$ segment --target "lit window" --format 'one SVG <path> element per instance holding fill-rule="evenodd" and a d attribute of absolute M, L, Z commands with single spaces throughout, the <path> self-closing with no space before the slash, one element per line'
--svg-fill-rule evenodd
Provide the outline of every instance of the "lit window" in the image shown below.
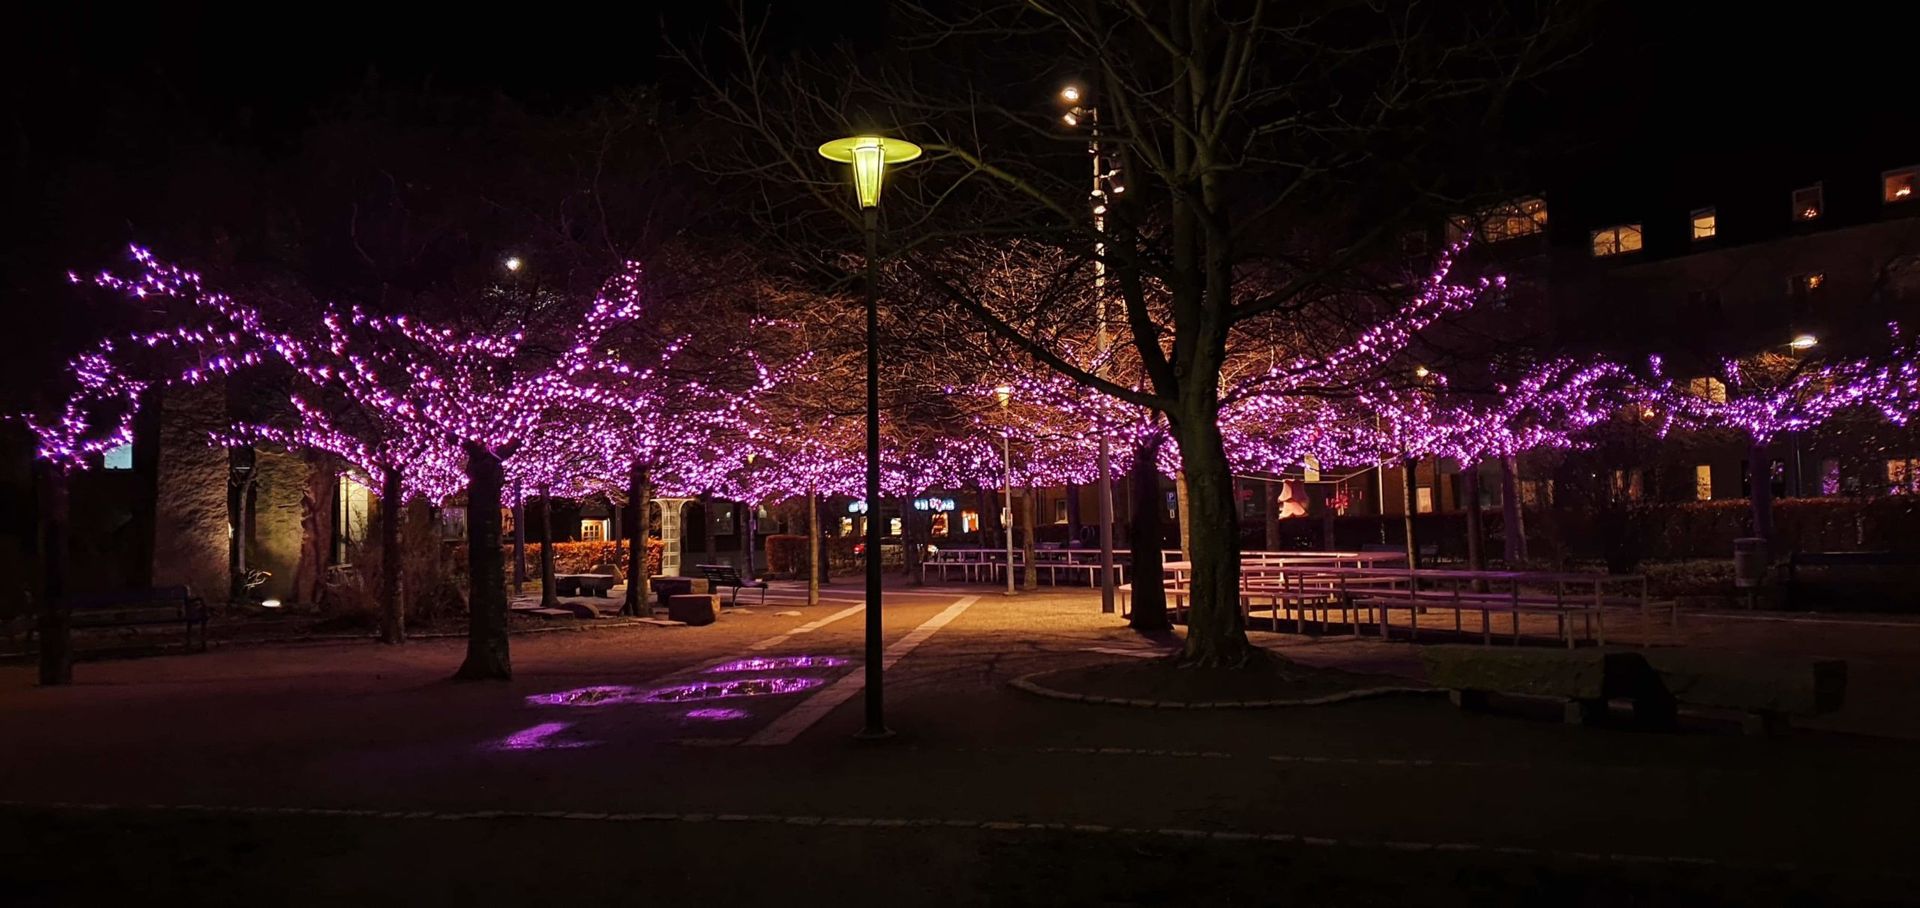
<path fill-rule="evenodd" d="M 1702 464 L 1696 466 L 1694 472 L 1694 494 L 1696 500 L 1706 501 L 1712 499 L 1712 469 L 1710 465 Z"/>
<path fill-rule="evenodd" d="M 585 541 L 604 541 L 607 535 L 605 521 L 594 519 L 582 519 L 580 526 L 580 540 Z"/>
<path fill-rule="evenodd" d="M 1449 220 L 1447 233 L 1449 242 L 1456 242 L 1470 229 L 1478 228 L 1478 239 L 1487 242 L 1495 242 L 1543 233 L 1548 223 L 1548 210 L 1545 200 L 1537 196 L 1525 196 L 1484 209 L 1471 217 L 1456 217 Z"/>
<path fill-rule="evenodd" d="M 1068 509 L 1068 504 L 1067 499 L 1063 498 L 1055 502 L 1054 517 L 1055 524 L 1063 524 L 1067 523 L 1069 518 Z"/>
<path fill-rule="evenodd" d="M 1889 204 L 1903 202 L 1913 199 L 1917 186 L 1920 182 L 1920 168 L 1909 167 L 1897 170 L 1888 171 L 1883 174 L 1883 201 Z"/>
<path fill-rule="evenodd" d="M 1640 502 L 1644 496 L 1644 475 L 1641 469 L 1617 469 L 1612 471 L 1611 480 L 1612 497 L 1615 502 Z"/>
<path fill-rule="evenodd" d="M 1709 207 L 1695 210 L 1691 213 L 1692 240 L 1699 241 L 1713 238 L 1717 232 L 1717 221 L 1715 208 Z"/>
<path fill-rule="evenodd" d="M 1604 257 L 1637 251 L 1643 248 L 1642 232 L 1640 224 L 1614 226 L 1593 231 L 1591 235 L 1592 253 L 1595 257 Z"/>
<path fill-rule="evenodd" d="M 1912 494 L 1920 491 L 1920 460 L 1910 459 L 1896 459 L 1886 461 L 1886 469 L 1888 492 L 1898 494 Z"/>
<path fill-rule="evenodd" d="M 1417 487 L 1416 492 L 1416 513 L 1432 513 L 1434 507 L 1432 487 Z"/>
<path fill-rule="evenodd" d="M 966 534 L 977 533 L 981 529 L 979 513 L 971 508 L 961 511 L 961 532 Z"/>
<path fill-rule="evenodd" d="M 1688 388 L 1689 393 L 1697 397 L 1716 403 L 1724 403 L 1727 398 L 1727 388 L 1723 381 L 1713 377 L 1701 377 L 1690 380 Z"/>
<path fill-rule="evenodd" d="M 131 470 L 133 465 L 133 447 L 131 443 L 126 443 L 107 450 L 103 453 L 102 468 L 106 470 Z"/>
<path fill-rule="evenodd" d="M 1794 221 L 1810 221 L 1818 219 L 1824 212 L 1822 184 L 1818 183 L 1813 185 L 1795 190 L 1792 194 L 1792 209 Z"/>

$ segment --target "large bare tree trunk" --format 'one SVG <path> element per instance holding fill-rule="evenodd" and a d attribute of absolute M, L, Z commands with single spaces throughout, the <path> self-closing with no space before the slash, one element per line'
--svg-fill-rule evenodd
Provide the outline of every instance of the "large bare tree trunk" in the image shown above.
<path fill-rule="evenodd" d="M 329 456 L 310 451 L 304 458 L 308 473 L 303 489 L 300 507 L 301 544 L 293 578 L 291 601 L 309 604 L 318 603 L 323 596 L 333 534 L 334 504 L 337 498 L 337 475 Z"/>
<path fill-rule="evenodd" d="M 405 518 L 403 478 L 400 467 L 385 464 L 382 468 L 381 510 L 381 571 L 380 584 L 381 641 L 388 644 L 405 643 L 404 593 L 402 587 L 402 523 Z"/>
<path fill-rule="evenodd" d="M 40 558 L 43 573 L 37 619 L 39 684 L 47 686 L 71 684 L 72 680 L 69 502 L 67 476 L 58 466 L 39 460 L 36 464 L 39 476 Z"/>
<path fill-rule="evenodd" d="M 1186 404 L 1187 413 L 1172 425 L 1180 446 L 1189 518 L 1183 526 L 1190 561 L 1191 605 L 1184 659 L 1188 664 L 1204 667 L 1241 667 L 1256 656 L 1246 637 L 1240 601 L 1238 523 L 1234 507 L 1232 478 L 1217 420 L 1217 396 Z"/>
<path fill-rule="evenodd" d="M 1038 569 L 1036 559 L 1036 490 L 1031 482 L 1026 487 L 1022 505 L 1021 522 L 1021 531 L 1024 537 L 1023 545 L 1024 569 L 1023 583 L 1026 590 L 1032 591 L 1038 588 Z"/>
<path fill-rule="evenodd" d="M 822 524 L 820 510 L 815 493 L 810 492 L 807 497 L 807 509 L 809 517 L 809 562 L 807 596 L 807 605 L 818 605 L 820 601 L 821 573 L 820 567 L 824 562 L 824 555 L 822 543 Z"/>
<path fill-rule="evenodd" d="M 1526 558 L 1525 531 L 1522 503 L 1520 499 L 1518 470 L 1516 460 L 1512 455 L 1500 459 L 1504 561 L 1508 569 L 1516 569 Z"/>
<path fill-rule="evenodd" d="M 1771 486 L 1771 461 L 1768 443 L 1761 441 L 1751 443 L 1748 456 L 1750 497 L 1754 535 L 1772 542 L 1775 532 L 1773 517 L 1773 498 Z"/>
<path fill-rule="evenodd" d="M 470 625 L 466 658 L 454 677 L 459 680 L 506 680 L 511 678 L 507 616 L 506 580 L 501 559 L 501 523 L 500 510 L 504 479 L 500 458 L 485 447 L 470 442 L 464 445 L 467 457 L 468 551 L 470 585 L 468 600 Z"/>
<path fill-rule="evenodd" d="M 903 572 L 911 585 L 922 585 L 922 579 L 919 567 L 921 559 L 918 545 L 920 521 L 917 511 L 912 507 L 912 497 L 904 495 L 899 498 L 901 513 L 901 537 L 903 553 Z"/>
<path fill-rule="evenodd" d="M 1160 550 L 1164 542 L 1160 516 L 1164 506 L 1160 502 L 1159 476 L 1156 464 L 1160 441 L 1157 437 L 1150 437 L 1141 443 L 1127 476 L 1131 500 L 1129 528 L 1130 535 L 1132 592 L 1129 625 L 1139 631 L 1162 631 L 1170 629 Z"/>
<path fill-rule="evenodd" d="M 636 464 L 630 469 L 628 487 L 628 568 L 627 587 L 623 609 L 625 614 L 641 617 L 653 617 L 647 562 L 647 542 L 649 535 L 647 507 L 648 483 L 644 469 Z"/>
<path fill-rule="evenodd" d="M 1192 520 L 1188 484 L 1186 474 L 1183 469 L 1175 474 L 1176 508 L 1179 545 L 1183 558 L 1192 560 Z"/>
<path fill-rule="evenodd" d="M 541 538 L 540 565 L 542 589 L 541 594 L 541 606 L 545 608 L 557 608 L 559 604 L 555 574 L 554 553 L 554 538 L 552 522 L 552 503 L 550 486 L 543 484 L 539 489 L 542 500 L 541 505 Z"/>
<path fill-rule="evenodd" d="M 1080 501 L 1080 493 L 1081 487 L 1072 483 L 1067 483 L 1064 488 L 1068 537 L 1068 547 L 1076 547 L 1082 543 L 1082 531 Z"/>

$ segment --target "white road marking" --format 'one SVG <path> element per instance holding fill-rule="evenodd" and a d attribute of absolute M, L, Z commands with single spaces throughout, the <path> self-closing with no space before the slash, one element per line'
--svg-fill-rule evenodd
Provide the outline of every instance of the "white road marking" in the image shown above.
<path fill-rule="evenodd" d="M 744 741 L 748 746 L 771 746 L 788 744 L 829 713 L 864 688 L 865 672 L 862 666 L 815 694 Z M 936 632 L 954 620 L 981 598 L 975 595 L 963 597 L 910 632 L 900 640 L 886 647 L 883 653 L 881 665 L 883 671 L 892 667 Z"/>
<path fill-rule="evenodd" d="M 749 650 L 759 651 L 783 644 L 795 636 L 811 633 L 839 620 L 864 611 L 866 605 L 860 604 L 848 608 L 800 626 L 783 634 L 765 639 L 750 645 Z"/>

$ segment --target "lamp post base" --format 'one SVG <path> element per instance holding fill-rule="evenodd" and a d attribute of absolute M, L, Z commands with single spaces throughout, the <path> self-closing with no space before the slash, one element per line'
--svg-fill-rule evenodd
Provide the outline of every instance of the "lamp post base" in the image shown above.
<path fill-rule="evenodd" d="M 882 741 L 894 738 L 897 734 L 889 728 L 882 727 L 877 729 L 865 728 L 856 733 L 853 737 L 855 741 Z"/>

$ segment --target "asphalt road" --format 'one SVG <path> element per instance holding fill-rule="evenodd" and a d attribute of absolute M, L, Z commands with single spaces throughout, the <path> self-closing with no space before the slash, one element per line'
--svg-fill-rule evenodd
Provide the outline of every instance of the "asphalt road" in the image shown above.
<path fill-rule="evenodd" d="M 1006 687 L 1018 675 L 1152 650 L 1081 596 L 1005 597 L 979 588 L 888 593 L 888 742 L 859 742 L 862 613 L 856 592 L 836 587 L 818 607 L 785 602 L 730 613 L 711 628 L 640 627 L 516 637 L 512 683 L 452 684 L 460 642 L 234 647 L 203 655 L 82 663 L 73 688 L 35 689 L 27 666 L 0 667 L 0 850 L 0 873 L 34 904 L 72 904 L 119 892 L 176 893 L 205 901 L 334 904 L 346 898 L 437 903 L 540 894 L 622 902 L 641 894 L 727 903 L 807 892 L 846 902 L 910 899 L 921 904 L 1263 903 L 1283 895 L 1324 904 L 1529 904 L 1546 892 L 1554 903 L 1792 904 L 1797 899 L 1899 903 L 1912 888 L 1920 743 L 1817 732 L 1756 740 L 1707 723 L 1673 734 L 1561 726 L 1555 709 L 1460 715 L 1439 698 L 1409 697 L 1286 710 L 1139 710 L 1042 700 Z M 1404 658 L 1401 645 L 1277 636 L 1269 640 L 1302 660 L 1348 665 Z"/>

